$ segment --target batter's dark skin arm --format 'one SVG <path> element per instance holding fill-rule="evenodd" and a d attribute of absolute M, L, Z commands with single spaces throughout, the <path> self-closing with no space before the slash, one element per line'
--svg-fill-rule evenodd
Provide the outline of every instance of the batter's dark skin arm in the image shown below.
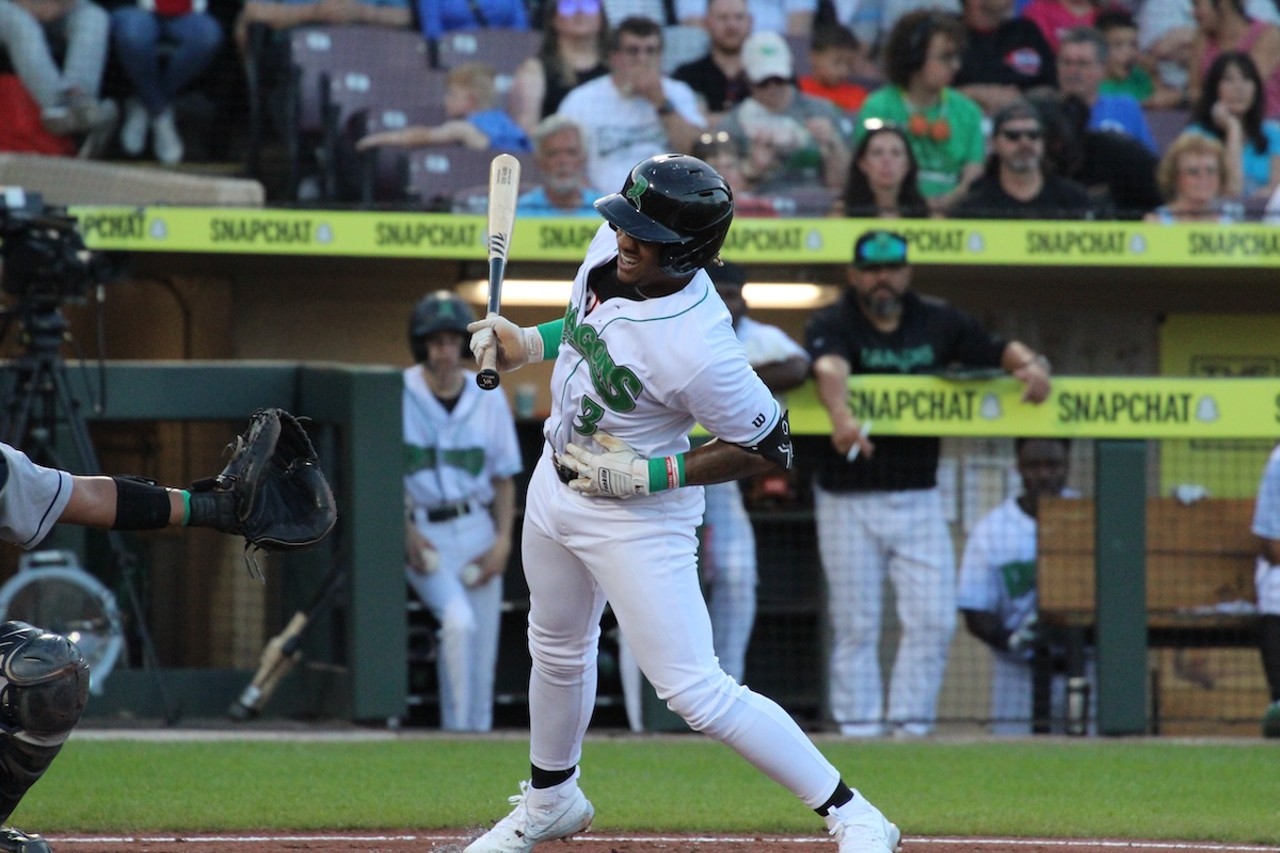
<path fill-rule="evenodd" d="M 761 455 L 739 446 L 715 438 L 685 454 L 685 485 L 707 485 L 741 479 L 777 467 L 773 462 Z"/>

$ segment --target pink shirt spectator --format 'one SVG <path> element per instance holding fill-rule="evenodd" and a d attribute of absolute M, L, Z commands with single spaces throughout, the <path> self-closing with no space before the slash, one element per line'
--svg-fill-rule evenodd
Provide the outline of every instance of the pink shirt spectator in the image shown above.
<path fill-rule="evenodd" d="M 1031 0 L 1022 12 L 1022 16 L 1034 22 L 1041 30 L 1053 51 L 1056 55 L 1060 45 L 1061 35 L 1068 30 L 1079 27 L 1093 27 L 1098 9 L 1091 4 L 1080 11 L 1069 6 L 1061 0 Z"/>
<path fill-rule="evenodd" d="M 1264 82 L 1265 86 L 1265 116 L 1269 118 L 1280 118 L 1280 65 L 1278 65 Z M 1262 20 L 1252 20 L 1244 37 L 1233 49 L 1246 53 L 1251 52 L 1256 42 L 1271 24 Z M 1209 68 L 1222 51 L 1222 46 L 1214 40 L 1206 39 L 1200 66 L 1201 80 L 1207 75 Z"/>

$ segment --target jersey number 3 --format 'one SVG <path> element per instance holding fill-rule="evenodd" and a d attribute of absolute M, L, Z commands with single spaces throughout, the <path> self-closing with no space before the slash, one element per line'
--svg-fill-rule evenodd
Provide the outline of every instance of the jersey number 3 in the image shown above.
<path fill-rule="evenodd" d="M 597 424 L 606 411 L 603 406 L 585 394 L 582 399 L 581 410 L 573 426 L 576 432 L 585 436 L 594 434 L 598 428 Z"/>

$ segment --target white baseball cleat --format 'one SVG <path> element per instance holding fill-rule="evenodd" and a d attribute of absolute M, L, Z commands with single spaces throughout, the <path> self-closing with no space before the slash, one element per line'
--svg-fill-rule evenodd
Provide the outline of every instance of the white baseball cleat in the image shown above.
<path fill-rule="evenodd" d="M 545 798 L 529 787 L 529 782 L 521 781 L 521 793 L 509 799 L 515 808 L 489 831 L 465 848 L 464 853 L 526 853 L 542 842 L 570 837 L 589 828 L 594 817 L 594 808 L 575 784 L 562 795 Z"/>
<path fill-rule="evenodd" d="M 838 853 L 898 853 L 901 849 L 901 833 L 897 826 L 888 820 L 861 795 L 855 793 L 855 798 L 841 807 L 831 809 L 825 819 L 831 835 L 835 836 L 838 843 Z"/>

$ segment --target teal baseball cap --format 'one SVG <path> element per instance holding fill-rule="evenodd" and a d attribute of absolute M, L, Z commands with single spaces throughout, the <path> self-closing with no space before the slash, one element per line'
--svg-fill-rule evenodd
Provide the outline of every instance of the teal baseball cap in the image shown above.
<path fill-rule="evenodd" d="M 858 268 L 890 266 L 902 266 L 907 264 L 907 240 L 903 235 L 889 230 L 876 229 L 863 233 L 855 243 L 853 254 L 853 265 Z"/>

